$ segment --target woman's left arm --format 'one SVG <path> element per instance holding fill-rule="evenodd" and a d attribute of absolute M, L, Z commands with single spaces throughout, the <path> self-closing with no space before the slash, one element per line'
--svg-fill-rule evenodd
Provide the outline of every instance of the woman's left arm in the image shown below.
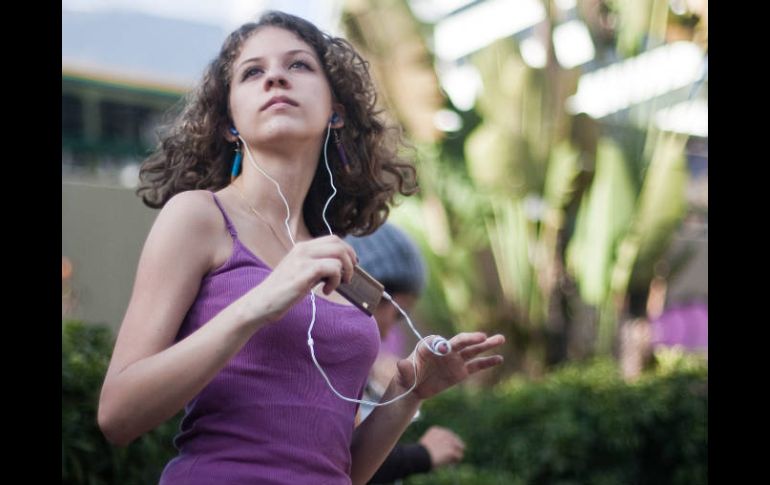
<path fill-rule="evenodd" d="M 436 356 L 421 344 L 416 351 L 417 384 L 412 392 L 401 399 L 389 405 L 376 408 L 355 430 L 351 447 L 352 464 L 351 477 L 353 485 L 365 484 L 375 473 L 410 422 L 422 401 L 464 380 L 469 376 L 477 372 L 500 364 L 504 359 L 499 355 L 478 357 L 479 354 L 504 344 L 505 339 L 501 334 L 490 337 L 480 332 L 458 334 L 450 340 L 452 350 L 448 355 Z M 386 401 L 406 392 L 413 384 L 415 375 L 411 357 L 397 363 L 397 373 L 391 381 L 381 401 Z"/>

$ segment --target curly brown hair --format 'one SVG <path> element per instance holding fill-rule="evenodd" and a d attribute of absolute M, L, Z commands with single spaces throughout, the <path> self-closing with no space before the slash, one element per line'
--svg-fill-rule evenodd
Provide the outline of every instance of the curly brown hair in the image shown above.
<path fill-rule="evenodd" d="M 369 71 L 369 65 L 346 40 L 323 33 L 309 21 L 281 12 L 269 11 L 256 22 L 246 23 L 229 35 L 216 58 L 208 65 L 200 85 L 185 98 L 183 109 L 167 128 L 156 150 L 142 164 L 137 192 L 147 206 L 161 208 L 174 194 L 193 189 L 218 190 L 230 184 L 230 166 L 236 145 L 225 139 L 224 134 L 232 124 L 228 102 L 233 64 L 247 39 L 259 29 L 266 26 L 279 27 L 295 34 L 315 50 L 331 87 L 333 99 L 344 106 L 345 127 L 337 132 L 349 160 L 348 167 L 344 166 L 336 150 L 330 146 L 327 154 L 338 191 L 327 212 L 327 218 L 334 232 L 340 236 L 370 234 L 385 221 L 395 194 L 410 195 L 417 191 L 415 168 L 398 152 L 406 144 L 399 128 L 387 124 L 376 104 L 377 96 Z M 331 191 L 329 176 L 323 164 L 319 163 L 303 206 L 305 223 L 314 237 L 326 231 L 320 216 L 323 206 Z"/>

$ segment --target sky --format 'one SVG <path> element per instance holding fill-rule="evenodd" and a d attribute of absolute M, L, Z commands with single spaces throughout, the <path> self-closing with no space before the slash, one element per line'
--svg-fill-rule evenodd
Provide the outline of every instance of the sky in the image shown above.
<path fill-rule="evenodd" d="M 333 34 L 338 34 L 337 21 L 342 4 L 342 0 L 62 0 L 62 8 L 77 11 L 91 11 L 111 9 L 130 10 L 165 17 L 181 19 L 222 26 L 229 32 L 241 24 L 252 19 L 261 11 L 268 9 L 279 9 L 306 18 L 322 29 Z"/>

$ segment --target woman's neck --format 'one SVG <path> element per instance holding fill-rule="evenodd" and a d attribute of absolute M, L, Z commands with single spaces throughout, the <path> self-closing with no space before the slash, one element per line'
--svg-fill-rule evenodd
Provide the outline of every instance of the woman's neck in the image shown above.
<path fill-rule="evenodd" d="M 290 212 L 289 225 L 294 236 L 307 232 L 303 218 L 303 205 L 314 176 L 318 160 L 318 151 L 309 151 L 309 153 L 294 152 L 290 153 L 260 150 L 250 147 L 253 162 L 249 156 L 248 151 L 244 150 L 244 156 L 242 174 L 235 182 L 250 204 L 272 222 L 280 224 L 281 230 L 287 214 L 286 209 L 287 204 Z"/>

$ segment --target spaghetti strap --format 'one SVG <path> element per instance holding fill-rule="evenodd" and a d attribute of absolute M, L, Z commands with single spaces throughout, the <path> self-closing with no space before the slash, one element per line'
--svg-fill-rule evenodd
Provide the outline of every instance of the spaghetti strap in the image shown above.
<path fill-rule="evenodd" d="M 237 232 L 232 222 L 223 207 L 220 201 L 214 192 L 211 192 L 214 200 L 217 206 L 221 212 L 224 218 L 226 225 L 228 231 L 233 238 L 237 240 Z"/>

